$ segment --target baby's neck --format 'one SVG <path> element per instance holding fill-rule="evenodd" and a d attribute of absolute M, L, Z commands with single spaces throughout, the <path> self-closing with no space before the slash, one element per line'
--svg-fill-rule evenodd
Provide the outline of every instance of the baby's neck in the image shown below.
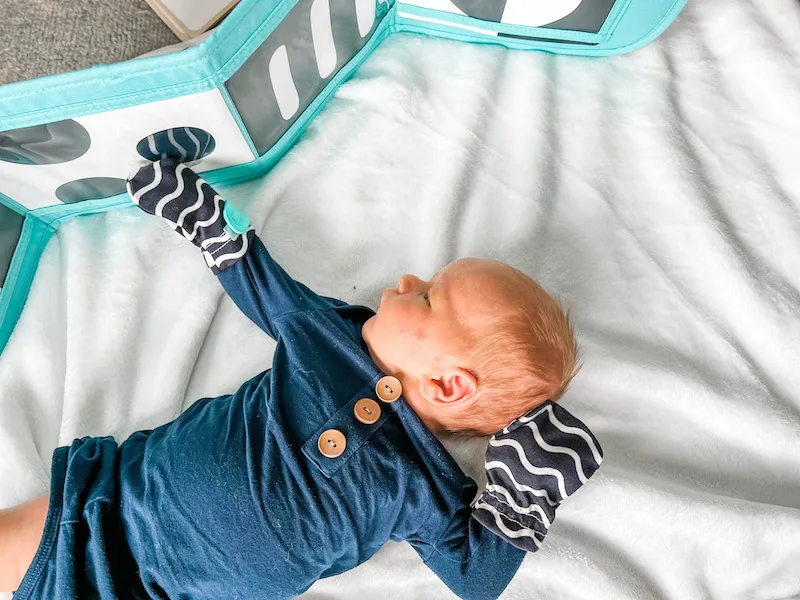
<path fill-rule="evenodd" d="M 418 389 L 418 382 L 415 376 L 408 374 L 398 367 L 385 364 L 377 353 L 373 349 L 369 343 L 368 336 L 361 335 L 373 361 L 382 372 L 396 378 L 400 381 L 403 391 L 403 395 L 411 407 L 431 432 L 435 433 L 442 430 L 443 428 L 434 417 L 425 411 L 425 407 L 424 400 L 419 393 Z"/>

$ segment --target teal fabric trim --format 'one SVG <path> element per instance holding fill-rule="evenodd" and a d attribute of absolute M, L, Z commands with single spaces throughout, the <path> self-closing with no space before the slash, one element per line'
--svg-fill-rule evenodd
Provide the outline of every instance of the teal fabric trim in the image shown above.
<path fill-rule="evenodd" d="M 615 55 L 634 51 L 647 45 L 663 33 L 676 18 L 685 6 L 688 0 L 660 0 L 664 7 L 661 11 L 655 11 L 650 4 L 638 2 L 631 4 L 626 12 L 620 19 L 610 40 L 601 47 L 596 49 L 591 55 L 598 56 Z M 643 34 L 643 30 L 650 33 Z"/>
<path fill-rule="evenodd" d="M 617 0 L 598 33 L 599 36 L 605 39 L 610 38 L 612 34 L 616 29 L 630 4 L 631 0 Z"/>
<path fill-rule="evenodd" d="M 249 219 L 230 202 L 226 202 L 223 211 L 223 216 L 226 224 L 225 227 L 226 231 L 234 238 L 246 232 L 250 225 Z"/>
<path fill-rule="evenodd" d="M 112 198 L 82 202 L 78 205 L 74 204 L 51 206 L 40 209 L 27 211 L 21 234 L 4 285 L 0 291 L 0 352 L 3 350 L 19 318 L 26 300 L 42 253 L 47 243 L 61 224 L 75 217 L 133 205 L 126 194 L 121 194 Z"/>
<path fill-rule="evenodd" d="M 6 206 L 16 212 L 22 215 L 25 215 L 31 210 L 26 207 L 20 204 L 4 194 L 0 193 L 0 203 Z"/>
<path fill-rule="evenodd" d="M 0 131 L 37 125 L 126 107 L 210 90 L 216 87 L 213 77 L 213 70 L 201 52 L 203 44 L 172 54 L 94 67 L 87 70 L 9 84 L 0 88 L 0 120 Z M 153 68 L 153 63 L 157 63 L 160 68 Z"/>
<path fill-rule="evenodd" d="M 221 38 L 218 44 L 227 50 L 223 55 L 227 58 L 224 62 L 220 62 L 221 83 L 230 78 L 280 24 L 288 13 L 296 6 L 299 0 L 242 0 L 232 12 L 215 31 L 206 43 L 215 43 L 214 36 L 220 32 L 232 31 L 225 38 Z M 237 36 L 233 35 L 240 30 L 250 33 L 246 36 Z M 237 17 L 235 24 L 229 24 L 228 20 L 233 16 Z M 247 14 L 240 9 L 248 8 Z M 234 15 L 238 10 L 240 14 Z"/>
<path fill-rule="evenodd" d="M 47 231 L 47 227 L 29 212 L 25 219 L 19 241 L 9 268 L 4 287 L 0 291 L 0 315 L 4 315 L 0 323 L 0 353 L 4 349 L 18 320 L 27 297 L 39 259 L 44 246 L 52 233 Z"/>
<path fill-rule="evenodd" d="M 179 52 L 99 66 L 84 70 L 13 83 L 0 87 L 0 131 L 57 121 L 211 90 L 218 87 L 232 75 L 278 25 L 298 0 L 242 0 L 204 42 Z"/>

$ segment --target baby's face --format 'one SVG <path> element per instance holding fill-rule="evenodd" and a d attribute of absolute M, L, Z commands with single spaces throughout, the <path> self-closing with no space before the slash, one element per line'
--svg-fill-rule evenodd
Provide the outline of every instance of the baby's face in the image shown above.
<path fill-rule="evenodd" d="M 510 267 L 496 261 L 468 258 L 452 262 L 427 281 L 412 275 L 401 276 L 396 288 L 385 289 L 376 315 L 364 325 L 364 336 L 374 356 L 385 371 L 416 375 L 429 373 L 454 365 L 459 352 L 469 340 L 472 332 L 488 325 L 509 302 L 511 282 L 503 275 Z"/>

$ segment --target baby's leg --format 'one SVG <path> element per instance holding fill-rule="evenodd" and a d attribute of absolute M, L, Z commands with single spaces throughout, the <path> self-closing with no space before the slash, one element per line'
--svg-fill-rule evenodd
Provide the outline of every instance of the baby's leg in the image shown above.
<path fill-rule="evenodd" d="M 0 592 L 13 592 L 18 588 L 37 551 L 44 529 L 48 507 L 48 496 L 43 496 L 6 510 L 0 510 Z"/>

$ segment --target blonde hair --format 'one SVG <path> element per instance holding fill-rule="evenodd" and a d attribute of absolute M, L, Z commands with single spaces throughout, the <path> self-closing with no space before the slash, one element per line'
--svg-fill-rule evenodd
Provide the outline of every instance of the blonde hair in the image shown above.
<path fill-rule="evenodd" d="M 519 271 L 510 267 L 512 280 L 518 292 L 508 308 L 485 330 L 472 332 L 469 346 L 465 348 L 465 366 L 478 380 L 477 397 L 468 410 L 460 415 L 455 423 L 448 424 L 447 430 L 482 435 L 488 435 L 499 431 L 514 420 L 548 399 L 556 400 L 560 398 L 579 369 L 579 350 L 568 311 L 534 281 Z"/>

